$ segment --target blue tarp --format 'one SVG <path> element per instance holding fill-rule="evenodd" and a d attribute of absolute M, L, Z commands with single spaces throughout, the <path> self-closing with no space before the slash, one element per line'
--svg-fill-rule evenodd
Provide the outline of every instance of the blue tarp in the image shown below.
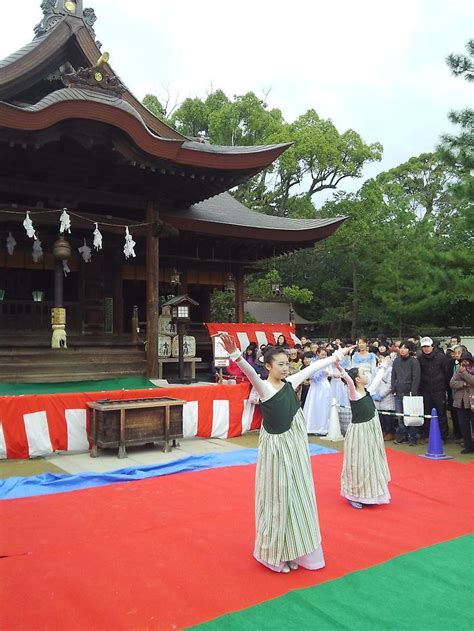
<path fill-rule="evenodd" d="M 257 449 L 243 449 L 220 453 L 210 453 L 190 456 L 167 463 L 155 465 L 130 467 L 103 473 L 93 473 L 87 472 L 75 475 L 47 473 L 29 477 L 13 477 L 0 481 L 0 499 L 15 499 L 92 488 L 122 482 L 138 480 L 183 472 L 197 471 L 212 468 L 254 464 L 257 459 Z M 315 455 L 335 453 L 337 450 L 320 446 L 315 444 L 310 444 L 310 455 Z"/>

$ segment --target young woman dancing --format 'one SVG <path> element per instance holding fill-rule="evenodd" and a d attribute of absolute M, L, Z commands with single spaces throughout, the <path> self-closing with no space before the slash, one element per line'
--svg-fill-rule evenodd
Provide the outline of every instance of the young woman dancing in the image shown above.
<path fill-rule="evenodd" d="M 340 371 L 348 386 L 352 417 L 345 438 L 343 469 L 341 479 L 341 495 L 346 498 L 354 508 L 361 509 L 364 504 L 384 504 L 390 502 L 390 494 L 388 488 L 390 477 L 380 420 L 371 395 L 375 393 L 383 377 L 390 358 L 386 356 L 377 370 L 377 374 L 370 385 L 366 388 L 369 378 L 362 368 L 351 368 L 347 374 L 342 368 Z"/>
<path fill-rule="evenodd" d="M 269 374 L 266 381 L 261 380 L 252 367 L 243 358 L 232 337 L 227 334 L 220 334 L 223 344 L 230 356 L 247 376 L 259 395 L 263 421 L 260 433 L 256 478 L 255 514 L 256 520 L 256 535 L 254 558 L 273 571 L 286 573 L 301 566 L 312 571 L 325 566 L 322 548 L 307 437 L 306 422 L 295 391 L 301 383 L 317 371 L 344 357 L 351 349 L 339 350 L 331 357 L 317 361 L 295 374 L 289 376 L 289 362 L 287 353 L 280 347 L 270 348 L 265 354 L 264 361 Z"/>

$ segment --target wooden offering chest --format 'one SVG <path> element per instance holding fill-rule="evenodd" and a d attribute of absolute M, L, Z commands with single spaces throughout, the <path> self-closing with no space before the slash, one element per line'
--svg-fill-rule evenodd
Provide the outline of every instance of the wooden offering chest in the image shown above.
<path fill-rule="evenodd" d="M 183 406 L 187 401 L 166 397 L 156 397 L 154 398 L 144 398 L 117 400 L 105 399 L 87 403 L 92 412 L 89 440 L 93 443 L 91 457 L 98 457 L 98 447 L 105 448 L 118 448 L 118 458 L 127 458 L 126 446 L 139 445 L 156 442 L 164 442 L 164 452 L 170 452 L 170 440 L 176 447 L 176 439 L 183 437 Z"/>

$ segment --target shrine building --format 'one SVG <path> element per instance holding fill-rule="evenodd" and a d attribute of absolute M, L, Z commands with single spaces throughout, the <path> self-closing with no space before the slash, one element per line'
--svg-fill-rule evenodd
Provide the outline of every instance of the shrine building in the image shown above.
<path fill-rule="evenodd" d="M 185 137 L 153 115 L 126 87 L 96 40 L 94 10 L 83 7 L 82 0 L 46 0 L 41 3 L 44 18 L 34 29 L 34 40 L 0 62 L 0 345 L 14 347 L 15 343 L 51 346 L 51 309 L 65 309 L 68 350 L 76 346 L 96 347 L 100 355 L 109 346 L 124 344 L 143 354 L 143 372 L 154 378 L 158 373 L 157 337 L 160 301 L 177 294 L 187 294 L 199 304 L 191 315 L 195 324 L 210 321 L 210 296 L 214 289 L 234 288 L 236 322 L 244 320 L 244 275 L 257 269 L 259 261 L 308 247 L 332 234 L 345 219 L 291 219 L 263 214 L 241 205 L 229 191 L 266 168 L 288 148 L 288 144 L 264 146 L 216 146 Z M 146 350 L 137 341 L 132 322 L 134 312 L 146 332 Z M 65 208 L 71 225 L 60 234 L 60 216 Z M 124 254 L 125 235 L 129 234 L 129 247 Z"/>

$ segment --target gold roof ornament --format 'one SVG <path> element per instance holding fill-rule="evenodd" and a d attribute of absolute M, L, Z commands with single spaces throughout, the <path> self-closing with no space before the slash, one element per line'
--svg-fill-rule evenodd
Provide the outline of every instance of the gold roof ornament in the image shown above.
<path fill-rule="evenodd" d="M 107 52 L 105 52 L 101 54 L 96 63 L 96 67 L 98 68 L 104 66 L 109 61 L 110 57 L 109 53 Z"/>
<path fill-rule="evenodd" d="M 110 54 L 104 51 L 100 56 L 94 66 L 87 68 L 80 67 L 76 70 L 72 69 L 72 72 L 63 72 L 60 77 L 64 84 L 68 87 L 87 87 L 100 88 L 112 92 L 115 96 L 122 97 L 122 94 L 126 91 L 125 87 L 117 76 L 111 74 L 105 67 L 110 58 Z"/>
<path fill-rule="evenodd" d="M 83 0 L 42 0 L 41 5 L 41 9 L 43 13 L 43 17 L 40 23 L 35 26 L 34 31 L 37 38 L 51 30 L 62 21 L 71 17 L 76 18 L 81 18 L 91 34 L 95 38 L 93 26 L 97 18 L 93 9 L 83 7 Z M 100 49 L 99 42 L 96 43 Z"/>

